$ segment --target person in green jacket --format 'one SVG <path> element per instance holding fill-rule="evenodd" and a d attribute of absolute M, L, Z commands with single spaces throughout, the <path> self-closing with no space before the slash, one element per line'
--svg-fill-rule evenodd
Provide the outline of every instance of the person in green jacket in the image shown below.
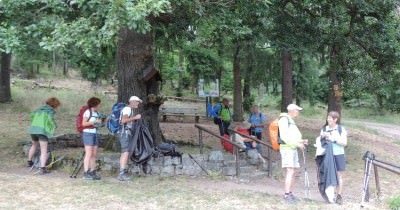
<path fill-rule="evenodd" d="M 55 97 L 51 97 L 46 101 L 46 105 L 43 106 L 30 113 L 31 125 L 28 131 L 31 136 L 32 140 L 32 145 L 29 151 L 28 156 L 28 167 L 32 167 L 34 163 L 33 163 L 32 159 L 36 151 L 38 146 L 40 146 L 40 174 L 44 174 L 48 173 L 46 167 L 46 163 L 48 154 L 48 139 L 53 136 L 54 130 L 58 127 L 54 119 L 55 110 L 60 106 L 61 102 Z"/>

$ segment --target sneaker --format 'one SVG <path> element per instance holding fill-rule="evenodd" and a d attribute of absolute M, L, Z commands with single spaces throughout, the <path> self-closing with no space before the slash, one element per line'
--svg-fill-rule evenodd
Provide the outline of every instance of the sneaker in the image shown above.
<path fill-rule="evenodd" d="M 336 198 L 336 202 L 338 205 L 342 205 L 343 203 L 343 199 L 341 195 L 339 193 Z"/>
<path fill-rule="evenodd" d="M 27 167 L 30 168 L 34 165 L 34 162 L 30 160 L 28 160 L 27 163 Z"/>
<path fill-rule="evenodd" d="M 86 180 L 94 180 L 94 178 L 90 172 L 84 172 L 83 179 Z"/>
<path fill-rule="evenodd" d="M 41 175 L 49 174 L 50 173 L 49 169 L 48 171 L 46 167 L 40 167 L 39 172 L 38 174 Z"/>
<path fill-rule="evenodd" d="M 95 170 L 94 170 L 90 172 L 89 172 L 91 176 L 92 176 L 94 180 L 101 180 L 101 177 L 98 175 L 97 175 Z"/>
<path fill-rule="evenodd" d="M 119 181 L 128 181 L 132 180 L 132 177 L 128 175 L 127 169 L 124 169 L 120 171 L 118 178 Z"/>
<path fill-rule="evenodd" d="M 292 193 L 288 193 L 290 194 L 285 195 L 287 194 L 284 195 L 284 200 L 289 204 L 295 204 L 297 203 L 297 199 L 294 197 Z"/>

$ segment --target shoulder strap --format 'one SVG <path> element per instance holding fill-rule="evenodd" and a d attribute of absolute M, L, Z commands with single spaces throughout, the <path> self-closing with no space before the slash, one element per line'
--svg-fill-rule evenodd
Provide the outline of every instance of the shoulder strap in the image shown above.
<path fill-rule="evenodd" d="M 340 124 L 338 124 L 338 130 L 340 136 L 342 133 L 342 125 Z"/>
<path fill-rule="evenodd" d="M 288 122 L 288 127 L 290 127 L 290 123 L 291 125 L 289 118 L 286 116 L 280 116 L 279 119 L 283 118 L 287 118 Z M 279 121 L 279 120 L 278 119 L 278 121 Z"/>

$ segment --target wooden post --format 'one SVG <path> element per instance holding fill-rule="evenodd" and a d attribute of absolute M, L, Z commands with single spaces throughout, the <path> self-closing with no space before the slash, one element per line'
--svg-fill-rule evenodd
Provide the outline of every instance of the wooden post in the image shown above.
<path fill-rule="evenodd" d="M 239 153 L 239 148 L 235 146 L 234 147 L 235 153 L 236 159 L 235 157 L 236 161 L 235 163 L 236 169 L 236 176 L 239 177 L 240 173 L 240 165 L 239 158 L 240 160 Z M 236 134 L 233 134 L 233 141 L 236 142 Z"/>
<path fill-rule="evenodd" d="M 374 169 L 375 179 L 377 194 L 378 200 L 381 194 L 380 180 L 379 179 L 378 167 L 374 164 Z"/>
<path fill-rule="evenodd" d="M 203 146 L 202 135 L 202 131 L 203 130 L 199 129 L 199 144 L 200 154 L 203 154 Z"/>
<path fill-rule="evenodd" d="M 271 156 L 271 152 L 269 147 L 267 147 L 267 149 L 268 155 L 267 153 L 268 161 L 268 168 L 267 166 L 268 173 L 268 177 L 271 177 L 272 173 L 271 174 L 272 169 L 271 171 L 272 166 L 271 168 L 272 161 L 271 158 L 272 160 Z"/>

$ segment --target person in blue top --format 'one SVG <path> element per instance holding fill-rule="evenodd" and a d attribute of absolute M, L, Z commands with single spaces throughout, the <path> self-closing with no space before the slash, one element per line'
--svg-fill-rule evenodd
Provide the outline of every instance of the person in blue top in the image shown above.
<path fill-rule="evenodd" d="M 222 103 L 218 104 L 214 107 L 212 112 L 214 119 L 214 123 L 219 125 L 220 135 L 223 136 L 224 134 L 228 134 L 228 129 L 230 125 L 230 123 L 232 119 L 232 115 L 229 108 L 230 104 L 230 100 L 227 98 L 223 98 Z"/>
<path fill-rule="evenodd" d="M 251 127 L 250 129 L 251 135 L 253 135 L 257 137 L 258 139 L 262 140 L 262 133 L 265 126 L 265 118 L 263 114 L 259 112 L 259 108 L 258 105 L 254 105 L 252 108 L 252 112 L 250 115 L 248 122 L 251 123 Z"/>

